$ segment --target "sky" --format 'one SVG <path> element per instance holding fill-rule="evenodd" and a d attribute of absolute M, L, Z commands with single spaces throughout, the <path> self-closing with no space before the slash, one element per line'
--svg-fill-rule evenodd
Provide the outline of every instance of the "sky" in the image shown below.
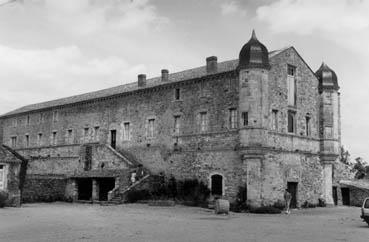
<path fill-rule="evenodd" d="M 5 113 L 21 106 L 101 89 L 136 81 L 138 73 L 146 73 L 148 78 L 160 75 L 160 69 L 168 69 L 173 72 L 204 65 L 206 57 L 214 55 L 221 61 L 236 59 L 242 46 L 249 40 L 253 28 L 259 39 L 270 51 L 293 45 L 313 70 L 317 70 L 323 61 L 336 71 L 341 89 L 342 143 L 354 159 L 359 156 L 369 161 L 369 1 L 361 0 L 172 0 L 0 0 L 0 113 Z"/>

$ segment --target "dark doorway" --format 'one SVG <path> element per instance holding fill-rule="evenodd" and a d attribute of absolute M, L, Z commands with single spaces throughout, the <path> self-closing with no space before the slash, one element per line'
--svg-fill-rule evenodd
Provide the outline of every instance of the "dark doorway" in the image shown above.
<path fill-rule="evenodd" d="M 78 179 L 78 200 L 91 200 L 92 196 L 92 179 L 88 179 L 86 178 L 84 179 Z"/>
<path fill-rule="evenodd" d="M 223 177 L 220 175 L 216 174 L 211 176 L 211 191 L 212 195 L 215 195 L 222 196 L 223 192 Z"/>
<path fill-rule="evenodd" d="M 110 131 L 111 133 L 111 142 L 110 143 L 111 147 L 115 149 L 116 147 L 116 130 L 112 130 Z"/>
<path fill-rule="evenodd" d="M 108 199 L 108 192 L 114 189 L 115 185 L 115 179 L 113 178 L 103 178 L 98 180 L 99 188 L 99 200 L 102 201 L 107 201 Z"/>
<path fill-rule="evenodd" d="M 337 187 L 333 186 L 335 187 L 332 187 L 332 194 L 334 202 L 334 205 L 337 205 L 338 203 L 338 202 Z"/>
<path fill-rule="evenodd" d="M 343 205 L 349 206 L 350 204 L 350 192 L 349 188 L 341 188 L 342 200 Z"/>
<path fill-rule="evenodd" d="M 298 183 L 296 182 L 288 182 L 287 185 L 288 192 L 291 194 L 291 199 L 290 208 L 297 208 L 297 191 Z"/>

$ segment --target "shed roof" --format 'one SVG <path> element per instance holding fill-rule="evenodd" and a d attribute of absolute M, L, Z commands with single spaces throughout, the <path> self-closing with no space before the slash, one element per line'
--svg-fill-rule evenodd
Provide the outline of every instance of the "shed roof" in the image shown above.
<path fill-rule="evenodd" d="M 367 179 L 363 179 L 361 180 L 341 180 L 339 183 L 342 185 L 353 187 L 361 189 L 369 190 L 369 180 Z"/>

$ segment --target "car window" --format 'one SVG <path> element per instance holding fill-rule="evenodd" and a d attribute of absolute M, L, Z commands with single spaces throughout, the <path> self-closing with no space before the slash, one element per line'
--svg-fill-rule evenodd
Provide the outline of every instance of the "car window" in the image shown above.
<path fill-rule="evenodd" d="M 369 200 L 368 198 L 365 202 L 364 207 L 365 208 L 369 208 Z"/>

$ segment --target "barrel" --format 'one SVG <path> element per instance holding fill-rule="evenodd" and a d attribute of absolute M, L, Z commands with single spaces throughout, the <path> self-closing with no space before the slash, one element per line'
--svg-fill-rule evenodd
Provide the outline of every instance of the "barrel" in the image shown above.
<path fill-rule="evenodd" d="M 217 199 L 215 203 L 215 213 L 218 214 L 228 214 L 229 212 L 230 205 L 228 200 L 222 199 Z"/>

